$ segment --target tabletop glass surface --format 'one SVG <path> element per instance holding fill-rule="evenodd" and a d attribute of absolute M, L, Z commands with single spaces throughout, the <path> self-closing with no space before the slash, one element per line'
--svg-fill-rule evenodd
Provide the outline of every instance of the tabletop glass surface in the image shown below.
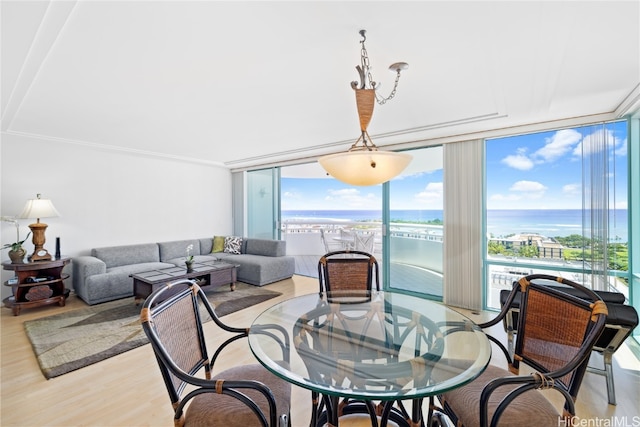
<path fill-rule="evenodd" d="M 412 296 L 389 292 L 375 292 L 365 295 L 320 295 L 316 293 L 295 297 L 272 306 L 256 318 L 249 332 L 249 342 L 252 352 L 261 363 L 281 378 L 305 388 L 329 395 L 376 400 L 389 400 L 419 398 L 443 392 L 468 383 L 482 373 L 490 359 L 491 349 L 487 337 L 470 319 L 439 303 Z M 290 363 L 282 363 L 284 353 L 273 337 L 290 342 Z"/>

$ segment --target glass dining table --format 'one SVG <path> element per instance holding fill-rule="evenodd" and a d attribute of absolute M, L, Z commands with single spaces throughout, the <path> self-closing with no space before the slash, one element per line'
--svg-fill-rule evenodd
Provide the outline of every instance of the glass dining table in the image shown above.
<path fill-rule="evenodd" d="M 440 303 L 400 293 L 374 292 L 349 292 L 301 295 L 281 302 L 264 311 L 254 320 L 248 335 L 251 350 L 260 363 L 276 375 L 293 384 L 311 391 L 312 410 L 310 416 L 310 425 L 314 427 L 323 425 L 339 426 L 340 417 L 356 413 L 368 414 L 373 426 L 386 426 L 389 420 L 401 426 L 420 426 L 423 419 L 422 403 L 424 398 L 431 397 L 469 383 L 483 372 L 490 360 L 491 350 L 488 338 L 472 320 Z M 290 343 L 290 354 L 286 357 L 272 334 L 276 329 L 285 336 L 278 338 Z"/>

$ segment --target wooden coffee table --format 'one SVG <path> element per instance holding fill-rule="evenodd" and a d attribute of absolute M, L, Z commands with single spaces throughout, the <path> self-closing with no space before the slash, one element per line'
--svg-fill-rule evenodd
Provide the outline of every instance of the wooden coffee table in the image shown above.
<path fill-rule="evenodd" d="M 237 278 L 237 264 L 232 264 L 222 261 L 209 261 L 200 263 L 193 262 L 192 271 L 188 273 L 186 267 L 174 267 L 163 269 L 152 270 L 130 275 L 133 279 L 134 296 L 136 305 L 139 305 L 142 300 L 147 298 L 151 293 L 168 283 L 182 279 L 193 279 L 199 281 L 200 285 L 205 291 L 209 288 L 229 284 L 230 286 L 230 291 L 234 291 Z"/>

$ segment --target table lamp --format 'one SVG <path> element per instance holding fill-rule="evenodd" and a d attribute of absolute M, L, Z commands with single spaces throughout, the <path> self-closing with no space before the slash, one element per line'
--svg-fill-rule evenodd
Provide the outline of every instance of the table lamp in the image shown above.
<path fill-rule="evenodd" d="M 41 199 L 41 195 L 37 193 L 37 199 L 28 200 L 19 218 L 37 219 L 36 223 L 30 224 L 29 227 L 33 233 L 32 242 L 35 248 L 33 254 L 29 256 L 29 261 L 47 261 L 53 258 L 43 246 L 45 242 L 45 231 L 48 225 L 40 222 L 40 218 L 59 217 L 58 212 L 49 199 Z"/>

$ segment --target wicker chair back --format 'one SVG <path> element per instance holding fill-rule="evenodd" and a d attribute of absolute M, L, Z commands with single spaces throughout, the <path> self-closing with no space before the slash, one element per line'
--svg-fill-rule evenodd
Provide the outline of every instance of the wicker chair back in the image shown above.
<path fill-rule="evenodd" d="M 578 284 L 559 277 L 537 274 L 524 277 L 515 283 L 499 314 L 493 320 L 478 325 L 485 330 L 503 321 L 516 297 L 520 298 L 520 306 L 515 347 L 513 354 L 498 338 L 488 335 L 508 361 L 508 371 L 490 364 L 483 374 L 471 383 L 438 396 L 442 408 L 432 417 L 432 426 L 444 425 L 441 414 L 445 414 L 458 426 L 477 426 L 516 425 L 521 426 L 556 425 L 562 421 L 568 425 L 575 416 L 575 401 L 593 348 L 605 325 L 607 314 L 606 304 L 592 291 Z M 560 413 L 544 395 L 535 391 L 542 389 L 556 390 L 564 397 L 564 408 Z M 533 375 L 518 375 L 521 362 L 534 369 Z M 559 288 L 559 284 L 580 293 L 582 297 L 575 296 Z"/>
<path fill-rule="evenodd" d="M 375 290 L 380 290 L 379 279 L 379 272 L 377 260 L 374 256 L 368 253 L 360 251 L 335 251 L 326 254 L 320 258 L 318 265 L 320 292 L 338 292 L 342 293 L 350 291 L 355 291 L 361 293 L 364 291 L 372 291 L 374 279 L 375 281 Z"/>

